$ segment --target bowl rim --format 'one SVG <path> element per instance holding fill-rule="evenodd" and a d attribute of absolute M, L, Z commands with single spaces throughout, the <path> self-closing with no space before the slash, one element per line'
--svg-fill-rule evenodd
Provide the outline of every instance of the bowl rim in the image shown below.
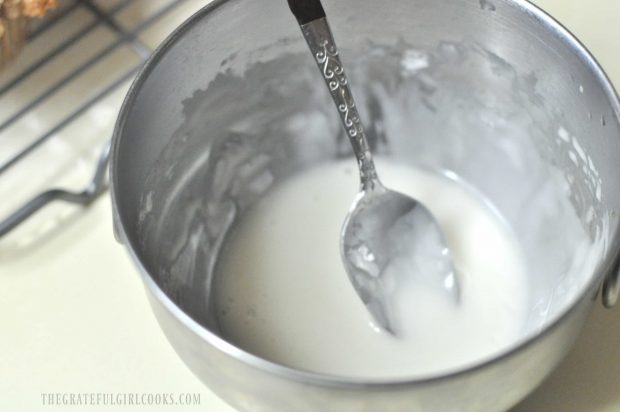
<path fill-rule="evenodd" d="M 119 209 L 118 176 L 115 172 L 121 140 L 129 114 L 144 84 L 165 54 L 199 21 L 226 3 L 239 0 L 212 0 L 177 27 L 156 49 L 137 73 L 122 103 L 112 136 L 111 158 L 109 171 L 114 229 L 117 239 L 122 243 L 137 267 L 147 288 L 165 309 L 185 327 L 199 338 L 237 361 L 282 378 L 306 384 L 347 389 L 360 389 L 369 388 L 378 389 L 408 387 L 449 380 L 484 369 L 525 350 L 556 330 L 578 309 L 583 301 L 590 298 L 592 291 L 599 291 L 604 278 L 613 270 L 620 255 L 620 224 L 612 236 L 603 259 L 597 270 L 572 303 L 562 311 L 542 330 L 527 334 L 497 354 L 461 367 L 424 376 L 418 375 L 408 378 L 375 378 L 351 377 L 312 372 L 288 367 L 252 354 L 232 344 L 209 330 L 185 313 L 154 281 L 138 255 L 136 246 L 127 235 L 125 223 Z M 548 32 L 564 43 L 589 69 L 602 87 L 615 113 L 616 120 L 620 120 L 620 99 L 609 78 L 598 62 L 584 45 L 564 26 L 545 11 L 528 0 L 496 0 L 532 17 Z"/>

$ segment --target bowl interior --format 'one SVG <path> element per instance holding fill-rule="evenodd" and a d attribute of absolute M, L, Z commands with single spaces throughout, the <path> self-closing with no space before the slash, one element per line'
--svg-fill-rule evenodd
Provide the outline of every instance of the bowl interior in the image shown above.
<path fill-rule="evenodd" d="M 616 250 L 620 191 L 616 168 L 620 161 L 620 131 L 617 100 L 596 64 L 567 35 L 521 1 L 467 2 L 396 1 L 378 11 L 374 1 L 324 1 L 362 115 L 367 123 L 372 150 L 393 162 L 440 172 L 449 171 L 480 192 L 509 226 L 521 245 L 527 266 L 530 315 L 524 327 L 524 338 L 540 332 L 573 305 L 609 263 L 609 250 Z M 129 242 L 159 287 L 190 316 L 213 332 L 218 333 L 218 322 L 212 299 L 219 253 L 229 231 L 275 185 L 318 164 L 352 157 L 351 149 L 293 19 L 279 1 L 219 0 L 173 37 L 142 76 L 116 136 L 113 185 L 117 209 Z"/>

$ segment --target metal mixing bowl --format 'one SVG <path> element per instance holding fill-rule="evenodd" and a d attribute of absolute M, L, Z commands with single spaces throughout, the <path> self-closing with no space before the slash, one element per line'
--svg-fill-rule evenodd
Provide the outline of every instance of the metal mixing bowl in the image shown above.
<path fill-rule="evenodd" d="M 618 274 L 620 181 L 617 177 L 620 160 L 620 104 L 611 84 L 590 54 L 564 28 L 530 3 L 522 0 L 393 0 L 379 6 L 375 0 L 324 1 L 347 67 L 356 67 L 351 75 L 364 118 L 369 118 L 374 150 L 393 161 L 438 170 L 450 170 L 481 191 L 514 230 L 528 261 L 532 314 L 523 339 L 484 362 L 437 376 L 388 381 L 328 376 L 293 369 L 256 357 L 220 336 L 212 296 L 218 253 L 229 231 L 272 185 L 317 163 L 350 156 L 335 117 L 321 125 L 324 130 L 319 140 L 305 139 L 294 130 L 282 131 L 273 119 L 307 113 L 306 120 L 330 105 L 304 44 L 283 0 L 215 0 L 187 21 L 163 43 L 137 77 L 123 105 L 115 131 L 112 153 L 111 180 L 116 233 L 140 269 L 152 307 L 163 329 L 182 359 L 212 390 L 240 410 L 315 411 L 432 410 L 486 411 L 507 409 L 531 392 L 561 360 L 578 334 L 602 285 L 604 302 L 611 306 L 618 296 Z M 410 86 L 416 91 L 406 101 L 414 131 L 382 127 L 391 109 L 383 104 L 377 88 L 396 94 Z M 576 248 L 564 223 L 569 213 L 576 217 L 593 244 L 581 266 L 575 266 Z M 565 195 L 568 209 L 537 197 L 543 187 Z M 300 84 L 298 96 L 287 96 L 281 88 Z M 300 96 L 306 90 L 314 99 Z"/>

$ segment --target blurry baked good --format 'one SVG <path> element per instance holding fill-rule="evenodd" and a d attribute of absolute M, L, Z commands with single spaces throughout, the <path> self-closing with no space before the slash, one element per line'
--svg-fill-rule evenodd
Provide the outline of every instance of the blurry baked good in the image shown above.
<path fill-rule="evenodd" d="M 0 70 L 18 54 L 26 39 L 28 23 L 31 18 L 38 18 L 44 16 L 48 10 L 57 6 L 57 0 L 0 0 Z"/>

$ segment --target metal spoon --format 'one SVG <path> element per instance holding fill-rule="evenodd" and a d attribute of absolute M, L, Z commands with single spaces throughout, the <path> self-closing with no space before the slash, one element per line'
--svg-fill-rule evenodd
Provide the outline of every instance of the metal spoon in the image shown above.
<path fill-rule="evenodd" d="M 451 256 L 437 223 L 427 208 L 414 199 L 384 187 L 378 177 L 367 140 L 330 27 L 320 0 L 288 0 L 291 10 L 298 21 L 305 39 L 331 94 L 358 161 L 361 181 L 361 188 L 345 220 L 341 234 L 341 253 L 346 270 L 354 287 L 371 314 L 378 327 L 394 335 L 398 335 L 398 323 L 391 304 L 391 296 L 403 279 L 395 278 L 391 270 L 390 280 L 386 278 L 386 268 L 397 260 L 407 262 L 409 275 L 421 276 L 428 282 L 435 283 L 433 287 L 444 288 L 456 303 L 460 299 L 460 289 L 453 266 Z"/>

